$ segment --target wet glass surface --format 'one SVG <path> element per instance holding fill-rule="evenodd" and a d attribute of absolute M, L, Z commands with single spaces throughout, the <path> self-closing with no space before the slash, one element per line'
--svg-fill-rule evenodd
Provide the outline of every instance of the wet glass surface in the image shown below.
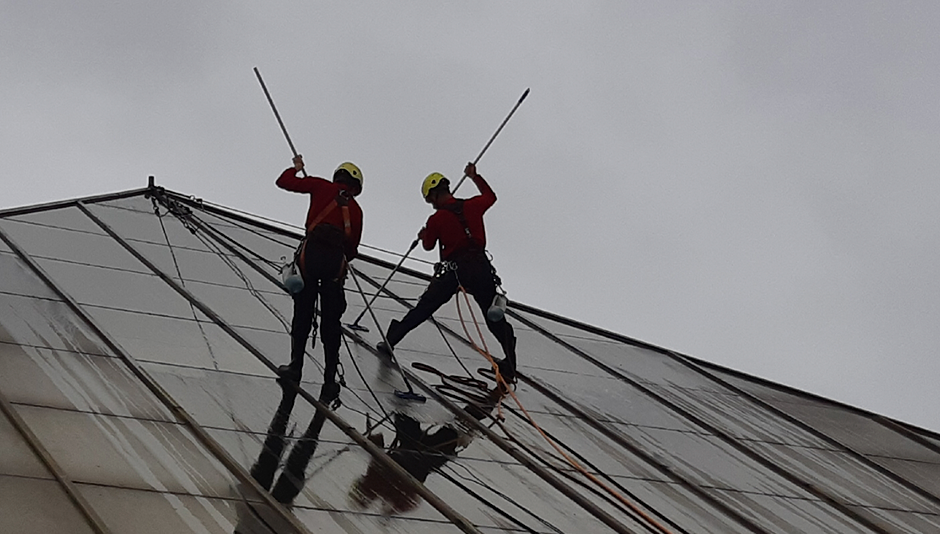
<path fill-rule="evenodd" d="M 169 532 L 215 534 L 273 534 L 272 527 L 279 533 L 289 534 L 296 531 L 254 498 L 243 500 L 241 494 L 233 490 L 226 498 L 216 498 L 92 485 L 79 484 L 79 490 L 114 534 L 160 534 Z"/>
<path fill-rule="evenodd" d="M 33 272 L 19 257 L 11 253 L 0 253 L 0 289 L 0 293 L 8 293 L 17 295 L 50 298 L 57 298 L 52 289 L 37 276 Z"/>
<path fill-rule="evenodd" d="M 118 269 L 143 272 L 143 265 L 137 260 L 118 247 L 117 243 L 108 235 L 95 234 L 33 224 L 19 223 L 6 219 L 0 219 L 0 227 L 33 258 L 58 259 L 81 264 L 99 265 Z"/>
<path fill-rule="evenodd" d="M 746 391 L 762 399 L 857 452 L 869 455 L 908 459 L 940 464 L 940 454 L 859 413 L 807 397 L 792 394 L 733 376 L 729 374 L 724 374 L 725 379 Z"/>
<path fill-rule="evenodd" d="M 715 490 L 709 490 L 714 496 L 761 527 L 773 533 L 786 534 L 797 532 L 804 534 L 829 534 L 866 533 L 871 531 L 859 523 L 819 501 L 773 497 L 757 494 Z"/>
<path fill-rule="evenodd" d="M 80 482 L 198 495 L 221 496 L 228 494 L 233 483 L 220 464 L 180 425 L 160 422 L 18 405 L 17 409 L 23 419 L 54 459 L 73 480 Z"/>
<path fill-rule="evenodd" d="M 94 354 L 110 354 L 109 350 L 100 342 L 99 338 L 85 323 L 77 317 L 69 306 L 60 301 L 23 297 L 7 294 L 0 294 L 0 342 Z"/>
<path fill-rule="evenodd" d="M 936 504 L 916 495 L 885 475 L 873 470 L 847 454 L 815 449 L 798 448 L 766 444 L 755 444 L 755 448 L 789 470 L 801 475 L 806 480 L 810 480 L 827 488 L 830 494 L 842 500 L 847 504 L 923 512 L 936 511 Z"/>
<path fill-rule="evenodd" d="M 192 317 L 193 312 L 186 300 L 171 289 L 156 275 L 117 270 L 108 268 L 63 262 L 57 260 L 37 259 L 37 263 L 56 280 L 59 285 L 75 300 L 83 304 L 152 313 L 177 317 Z"/>
<path fill-rule="evenodd" d="M 2 344 L 0 348 L 0 391 L 12 402 L 98 413 L 171 421 L 173 416 L 149 390 L 148 391 L 120 358 L 107 357 L 24 346 Z"/>
<path fill-rule="evenodd" d="M 55 481 L 30 478 L 5 476 L 0 476 L 0 532 L 22 534 L 94 534 L 92 530 L 81 513 L 73 504 L 59 484 Z"/>
<path fill-rule="evenodd" d="M 852 507 L 856 512 L 870 519 L 880 526 L 890 531 L 894 531 L 917 534 L 940 532 L 940 514 L 935 513 L 929 514 L 907 512 L 896 510 L 887 510 L 883 509 Z"/>
<path fill-rule="evenodd" d="M 0 479 L 4 478 L 4 475 L 11 476 L 53 479 L 53 477 L 35 454 L 21 434 L 13 425 L 4 413 L 0 412 L 0 456 Z M 0 495 L 5 495 L 0 491 Z"/>

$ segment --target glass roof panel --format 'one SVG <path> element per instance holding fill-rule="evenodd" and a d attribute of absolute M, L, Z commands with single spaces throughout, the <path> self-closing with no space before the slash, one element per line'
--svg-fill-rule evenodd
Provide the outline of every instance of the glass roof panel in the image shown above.
<path fill-rule="evenodd" d="M 155 275 L 116 270 L 107 268 L 62 262 L 57 260 L 37 259 L 42 268 L 51 275 L 64 290 L 79 303 L 121 309 L 179 317 L 192 317 L 193 312 L 186 300 L 168 287 L 166 283 Z"/>
<path fill-rule="evenodd" d="M 86 306 L 86 310 L 103 329 L 108 332 L 125 351 L 138 361 L 164 362 L 190 367 L 227 370 L 236 372 L 272 376 L 272 372 L 214 323 L 118 310 Z"/>
<path fill-rule="evenodd" d="M 144 272 L 144 266 L 138 261 L 118 246 L 110 236 L 70 230 L 53 227 L 14 222 L 7 219 L 0 219 L 0 227 L 28 254 L 34 258 L 59 259 L 74 263 L 103 266 L 138 272 Z"/>
<path fill-rule="evenodd" d="M 120 236 L 126 239 L 134 239 L 152 243 L 166 245 L 167 237 L 174 246 L 201 249 L 200 241 L 174 216 L 161 207 L 161 217 L 157 217 L 154 213 L 151 201 L 142 197 L 132 197 L 119 200 L 97 203 L 88 205 L 89 211 L 98 217 Z"/>
<path fill-rule="evenodd" d="M 848 454 L 816 449 L 759 443 L 755 443 L 754 448 L 788 470 L 797 473 L 805 480 L 810 480 L 827 488 L 830 494 L 841 499 L 847 504 L 925 512 L 936 510 L 936 504 L 914 494 L 899 483 L 863 464 Z"/>
<path fill-rule="evenodd" d="M 17 345 L 0 345 L 0 390 L 12 402 L 114 415 L 129 416 L 170 421 L 174 417 L 153 394 L 144 388 L 137 378 L 122 361 L 116 358 L 90 355 Z"/>
<path fill-rule="evenodd" d="M 58 482 L 33 478 L 4 476 L 0 474 L 0 493 L 3 497 L 0 501 L 0 532 L 22 534 L 47 534 L 52 533 L 75 534 L 93 534 L 94 532 L 81 513 L 74 505 Z"/>
<path fill-rule="evenodd" d="M 5 414 L 0 412 L 0 456 L 0 479 L 5 479 L 3 475 L 25 477 L 53 479 L 52 475 L 32 450 L 27 442 L 17 429 L 12 424 Z"/>
<path fill-rule="evenodd" d="M 26 296 L 49 298 L 56 299 L 55 293 L 16 255 L 4 253 L 0 253 L 0 270 L 3 274 L 0 278 L 0 292 Z"/>
<path fill-rule="evenodd" d="M 152 421 L 18 405 L 17 409 L 28 426 L 56 461 L 74 481 L 196 495 L 223 496 L 235 485 L 219 462 L 204 450 L 202 446 L 180 425 Z"/>
<path fill-rule="evenodd" d="M 907 512 L 898 510 L 891 510 L 871 508 L 852 507 L 859 513 L 871 519 L 888 531 L 908 532 L 914 534 L 919 534 L 935 532 L 940 532 L 940 514 L 935 513 L 929 514 Z"/>
<path fill-rule="evenodd" d="M 836 446 L 785 420 L 748 399 L 735 394 L 723 394 L 705 390 L 691 390 L 675 387 L 663 387 L 652 385 L 654 390 L 683 409 L 725 432 L 742 439 L 784 443 L 794 445 L 832 449 Z"/>
<path fill-rule="evenodd" d="M 274 534 L 290 534 L 296 532 L 278 516 L 259 503 L 256 496 L 245 498 L 233 488 L 225 498 L 215 498 L 105 486 L 79 484 L 79 490 L 114 534 L 152 534 L 197 532 L 203 534 Z M 260 515 L 264 520 L 258 521 Z"/>
<path fill-rule="evenodd" d="M 728 381 L 762 399 L 852 449 L 863 454 L 908 459 L 940 464 L 940 454 L 916 442 L 862 414 L 833 404 L 829 405 L 807 396 L 801 396 L 770 388 L 761 384 L 724 374 Z"/>
<path fill-rule="evenodd" d="M 867 528 L 831 507 L 819 501 L 771 496 L 745 492 L 710 490 L 713 495 L 761 527 L 773 533 L 788 534 L 795 532 L 802 534 L 837 534 L 870 532 Z"/>
<path fill-rule="evenodd" d="M 940 465 L 932 463 L 871 456 L 867 457 L 874 462 L 888 469 L 892 472 L 901 476 L 905 479 L 930 492 L 934 495 L 940 495 Z"/>
<path fill-rule="evenodd" d="M 80 320 L 64 302 L 53 300 L 30 298 L 0 293 L 0 342 L 72 351 L 90 354 L 109 354 L 110 352 L 84 322 Z"/>
<path fill-rule="evenodd" d="M 106 233 L 75 206 L 65 206 L 2 218 L 5 220 L 14 221 L 80 232 L 104 235 Z"/>

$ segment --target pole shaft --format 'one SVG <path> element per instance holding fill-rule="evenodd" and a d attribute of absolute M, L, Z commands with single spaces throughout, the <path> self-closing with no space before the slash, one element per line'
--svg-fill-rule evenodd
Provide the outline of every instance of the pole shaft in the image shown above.
<path fill-rule="evenodd" d="M 279 125 L 294 156 L 298 156 L 298 153 L 294 146 L 285 126 L 282 120 L 271 96 L 257 67 L 254 67 L 253 69 L 267 99 Z M 303 169 L 301 169 L 302 174 L 306 177 L 308 173 Z"/>

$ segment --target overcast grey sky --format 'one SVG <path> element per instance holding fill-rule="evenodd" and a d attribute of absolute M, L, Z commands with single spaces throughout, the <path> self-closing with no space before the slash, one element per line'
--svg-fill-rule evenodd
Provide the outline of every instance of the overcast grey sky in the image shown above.
<path fill-rule="evenodd" d="M 464 2 L 194 2 L 2 1 L 0 11 L 0 208 L 143 187 L 149 174 L 167 188 L 296 225 L 302 222 L 307 201 L 272 185 L 291 155 L 251 69 L 259 67 L 298 150 L 305 155 L 310 173 L 328 176 L 340 161 L 354 160 L 364 172 L 365 243 L 404 252 L 430 211 L 418 193 L 423 177 L 434 170 L 458 179 L 527 87 L 532 92 L 478 166 L 500 198 L 487 217 L 489 246 L 510 298 L 713 362 L 940 431 L 940 280 L 940 68 L 940 4 L 933 2 Z M 460 193 L 476 193 L 468 181 Z"/>

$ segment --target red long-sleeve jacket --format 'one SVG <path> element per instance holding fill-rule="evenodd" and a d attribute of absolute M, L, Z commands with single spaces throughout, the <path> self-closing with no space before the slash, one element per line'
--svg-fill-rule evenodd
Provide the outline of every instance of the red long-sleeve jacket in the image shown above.
<path fill-rule="evenodd" d="M 455 255 L 472 247 L 484 249 L 486 245 L 485 229 L 482 215 L 495 203 L 497 199 L 495 194 L 483 177 L 479 175 L 471 178 L 481 193 L 463 201 L 463 213 L 472 237 L 472 242 L 467 236 L 463 224 L 455 213 L 445 208 L 439 208 L 428 218 L 422 240 L 425 250 L 432 250 L 437 242 L 440 241 L 440 256 L 442 261 L 456 257 Z M 456 203 L 456 198 L 450 203 Z"/>
<path fill-rule="evenodd" d="M 348 191 L 348 206 L 350 229 L 349 233 L 344 240 L 344 249 L 348 261 L 358 256 L 358 246 L 361 240 L 362 224 L 362 212 L 360 207 L 353 197 L 352 192 L 346 184 L 336 183 L 317 177 L 297 178 L 295 167 L 288 167 L 275 182 L 278 187 L 291 192 L 306 193 L 310 195 L 310 204 L 307 213 L 305 227 L 308 233 L 311 229 L 310 226 L 321 213 L 325 209 L 337 198 L 341 190 Z M 335 226 L 341 230 L 345 227 L 343 212 L 340 206 L 336 206 L 321 219 L 320 224 L 325 223 Z"/>

